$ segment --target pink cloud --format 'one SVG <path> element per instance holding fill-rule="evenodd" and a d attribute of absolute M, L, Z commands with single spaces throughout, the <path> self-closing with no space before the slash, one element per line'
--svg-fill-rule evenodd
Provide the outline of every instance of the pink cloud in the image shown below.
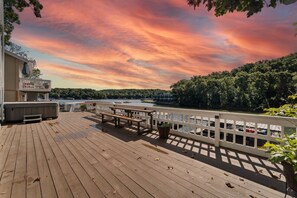
<path fill-rule="evenodd" d="M 14 41 L 44 55 L 41 61 L 44 73 L 60 76 L 71 82 L 80 80 L 88 83 L 90 87 L 100 88 L 98 84 L 102 87 L 119 88 L 168 88 L 173 83 L 184 78 L 189 78 L 194 75 L 205 75 L 215 71 L 229 70 L 244 63 L 262 59 L 279 57 L 297 51 L 297 39 L 293 37 L 292 29 L 290 24 L 293 19 L 297 19 L 297 14 L 293 12 L 288 16 L 284 16 L 277 11 L 275 15 L 272 10 L 266 10 L 260 14 L 248 19 L 242 14 L 233 13 L 219 18 L 214 17 L 212 12 L 208 12 L 201 8 L 197 11 L 187 6 L 186 2 L 175 0 L 159 1 L 155 0 L 149 1 L 128 0 L 124 1 L 117 0 L 113 1 L 61 1 L 54 0 L 44 2 L 43 19 L 37 19 L 33 17 L 31 11 L 27 11 L 22 15 L 23 25 L 17 27 L 14 33 Z M 67 62 L 67 66 L 53 61 L 52 57 Z M 279 9 L 294 10 L 293 8 L 281 8 Z M 84 65 L 79 70 L 76 65 Z M 48 60 L 44 60 L 44 56 L 49 56 Z M 39 57 L 35 57 L 38 61 Z"/>

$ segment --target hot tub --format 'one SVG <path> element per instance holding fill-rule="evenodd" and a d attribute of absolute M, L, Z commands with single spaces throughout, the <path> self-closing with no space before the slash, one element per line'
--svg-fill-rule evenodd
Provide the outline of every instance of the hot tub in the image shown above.
<path fill-rule="evenodd" d="M 51 118 L 54 119 L 58 117 L 59 110 L 59 106 L 57 102 L 5 102 L 4 105 L 4 118 L 5 122 L 10 122 L 23 121 L 24 117 L 24 115 L 35 115 L 40 114 L 42 115 L 42 119 L 47 119 Z"/>

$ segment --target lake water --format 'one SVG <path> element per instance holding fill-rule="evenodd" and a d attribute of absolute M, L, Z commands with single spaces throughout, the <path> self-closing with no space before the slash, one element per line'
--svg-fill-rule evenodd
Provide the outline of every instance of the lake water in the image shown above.
<path fill-rule="evenodd" d="M 144 103 L 140 100 L 130 99 L 103 99 L 99 100 L 52 100 L 59 103 L 60 104 L 72 104 L 86 102 L 91 102 L 89 103 L 96 102 L 108 102 L 116 104 L 124 104 L 136 106 L 145 106 L 149 107 L 156 106 L 160 106 L 153 103 Z"/>

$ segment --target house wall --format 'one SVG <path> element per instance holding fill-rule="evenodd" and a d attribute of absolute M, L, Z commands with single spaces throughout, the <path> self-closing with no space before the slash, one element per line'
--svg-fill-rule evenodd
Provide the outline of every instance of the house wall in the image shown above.
<path fill-rule="evenodd" d="M 5 90 L 4 97 L 4 101 L 6 102 L 10 102 L 17 101 L 18 99 L 18 94 L 17 89 L 18 91 L 19 73 L 19 67 L 24 63 L 7 54 L 5 54 L 5 67 L 4 71 L 5 75 L 4 80 L 5 84 L 4 89 Z"/>
<path fill-rule="evenodd" d="M 19 101 L 17 102 L 26 101 L 37 101 L 38 99 L 38 95 L 41 94 L 46 94 L 44 93 L 38 93 L 36 90 L 32 91 L 28 91 L 20 90 L 20 79 L 26 77 L 22 74 L 22 70 L 24 65 L 25 60 L 22 58 L 18 58 L 8 53 L 5 53 L 5 60 L 4 83 L 5 81 L 4 88 L 5 92 L 4 93 L 4 101 L 7 102 L 14 102 Z M 31 72 L 33 68 L 33 64 L 29 62 L 29 68 L 30 72 Z M 47 95 L 43 97 L 48 100 L 48 93 Z"/>
<path fill-rule="evenodd" d="M 34 92 L 28 92 L 27 95 L 27 101 L 37 101 L 37 99 L 38 93 Z"/>
<path fill-rule="evenodd" d="M 18 95 L 17 91 L 9 91 L 5 90 L 4 99 L 5 102 L 13 102 L 17 101 Z"/>

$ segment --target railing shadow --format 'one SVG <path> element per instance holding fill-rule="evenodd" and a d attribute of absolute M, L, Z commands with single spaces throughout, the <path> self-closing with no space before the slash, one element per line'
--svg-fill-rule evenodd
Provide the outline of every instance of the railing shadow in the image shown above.
<path fill-rule="evenodd" d="M 284 176 L 281 175 L 282 171 L 281 167 L 275 164 L 271 164 L 267 159 L 253 155 L 229 149 L 221 147 L 216 147 L 212 145 L 182 137 L 172 135 L 171 134 L 167 140 L 159 140 L 157 132 L 153 132 L 153 133 L 142 136 L 142 139 L 151 143 L 151 144 L 159 146 L 170 150 L 180 154 L 210 165 L 243 178 L 253 181 L 260 184 L 285 193 L 285 187 Z"/>
<path fill-rule="evenodd" d="M 126 142 L 141 140 L 146 141 L 156 146 L 162 147 L 193 159 L 207 164 L 238 176 L 271 188 L 278 191 L 285 193 L 285 184 L 284 177 L 282 174 L 282 169 L 280 165 L 270 163 L 267 159 L 257 156 L 221 147 L 216 147 L 212 145 L 183 137 L 170 134 L 169 139 L 159 139 L 158 132 L 154 131 L 150 133 L 145 133 L 141 135 L 136 135 L 134 128 L 114 128 L 114 125 L 106 123 L 102 124 L 99 118 L 95 117 L 86 117 L 84 118 L 95 122 L 97 124 L 91 125 L 101 131 L 107 133 L 112 136 Z"/>

